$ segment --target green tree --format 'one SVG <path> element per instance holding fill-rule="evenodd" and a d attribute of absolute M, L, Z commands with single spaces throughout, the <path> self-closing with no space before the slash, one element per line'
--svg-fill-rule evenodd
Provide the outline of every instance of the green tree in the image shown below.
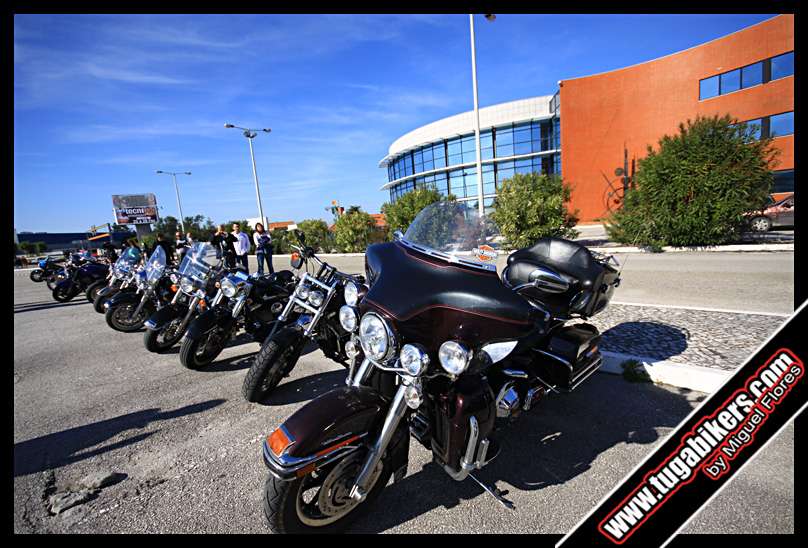
<path fill-rule="evenodd" d="M 572 239 L 579 233 L 573 229 L 577 221 L 577 211 L 571 213 L 567 208 L 571 192 L 570 187 L 559 176 L 534 173 L 518 174 L 502 182 L 493 204 L 494 210 L 491 216 L 505 239 L 508 247 L 515 249 L 531 246 L 540 238 L 552 236 Z"/>
<path fill-rule="evenodd" d="M 294 242 L 297 246 L 298 243 L 286 229 L 276 229 L 270 231 L 270 236 L 272 241 L 273 251 L 274 254 L 288 254 L 293 251 L 289 244 Z"/>
<path fill-rule="evenodd" d="M 341 252 L 364 252 L 370 242 L 372 234 L 375 229 L 375 221 L 369 214 L 358 208 L 354 211 L 343 215 L 335 222 L 334 236 L 337 249 Z"/>
<path fill-rule="evenodd" d="M 38 241 L 40 242 L 33 242 L 34 252 L 38 254 L 44 253 L 47 249 L 47 244 L 43 241 Z"/>
<path fill-rule="evenodd" d="M 443 200 L 444 196 L 434 187 L 428 187 L 426 188 L 418 188 L 403 195 L 394 202 L 387 202 L 382 205 L 381 212 L 384 213 L 391 233 L 397 230 L 405 232 L 419 212 L 425 207 L 433 203 Z M 448 200 L 454 200 L 453 196 L 444 198 Z"/>
<path fill-rule="evenodd" d="M 297 223 L 298 228 L 305 234 L 306 243 L 317 251 L 326 252 L 330 251 L 333 246 L 333 236 L 328 229 L 327 223 L 320 219 L 308 219 Z"/>
<path fill-rule="evenodd" d="M 32 254 L 34 251 L 33 243 L 28 241 L 22 241 L 24 242 L 20 242 L 19 247 L 21 250 L 27 254 Z"/>
<path fill-rule="evenodd" d="M 777 152 L 771 145 L 771 139 L 756 139 L 754 127 L 736 121 L 727 116 L 699 117 L 679 125 L 679 134 L 660 138 L 658 151 L 649 146 L 646 158 L 639 161 L 636 189 L 628 192 L 621 209 L 610 216 L 606 228 L 611 239 L 624 243 L 636 244 L 658 250 L 663 246 L 699 246 L 723 244 L 736 240 L 744 224 L 744 212 L 764 206 L 773 183 L 771 171 L 775 164 Z"/>

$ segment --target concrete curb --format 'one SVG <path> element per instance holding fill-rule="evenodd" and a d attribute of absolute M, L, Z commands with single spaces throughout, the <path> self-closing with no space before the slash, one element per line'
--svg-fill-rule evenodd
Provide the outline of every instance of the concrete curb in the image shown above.
<path fill-rule="evenodd" d="M 719 246 L 703 247 L 679 247 L 665 246 L 662 248 L 663 252 L 671 252 L 675 253 L 682 252 L 765 252 L 794 251 L 794 243 L 781 243 L 779 244 L 735 244 Z M 622 247 L 590 247 L 589 249 L 594 251 L 612 254 L 619 253 L 652 253 L 644 249 L 633 246 L 624 246 Z"/>
<path fill-rule="evenodd" d="M 601 372 L 612 374 L 623 375 L 623 369 L 621 365 L 625 360 L 635 360 L 641 363 L 644 370 L 655 384 L 664 384 L 711 394 L 719 388 L 733 372 L 699 366 L 613 352 L 602 351 L 603 363 L 600 368 Z"/>

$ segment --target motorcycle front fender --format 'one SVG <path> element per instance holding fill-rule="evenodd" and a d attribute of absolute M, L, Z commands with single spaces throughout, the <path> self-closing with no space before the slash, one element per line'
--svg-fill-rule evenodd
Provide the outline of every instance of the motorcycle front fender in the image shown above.
<path fill-rule="evenodd" d="M 73 288 L 74 282 L 72 279 L 68 278 L 60 281 L 56 283 L 55 289 L 60 289 L 69 290 Z"/>
<path fill-rule="evenodd" d="M 188 312 L 188 306 L 172 303 L 164 306 L 151 315 L 144 325 L 146 329 L 159 331 L 165 328 L 170 322 L 179 317 L 183 317 Z"/>
<path fill-rule="evenodd" d="M 293 414 L 268 437 L 263 441 L 263 459 L 270 472 L 279 479 L 289 481 L 306 474 L 324 464 L 356 450 L 364 443 L 372 443 L 378 434 L 385 419 L 389 404 L 376 390 L 362 386 L 347 386 L 334 389 L 309 402 Z M 394 471 L 407 463 L 409 436 L 406 420 L 402 420 L 389 448 Z"/>
<path fill-rule="evenodd" d="M 206 310 L 197 316 L 189 325 L 186 332 L 185 337 L 193 340 L 199 338 L 217 326 L 225 330 L 229 330 L 235 321 L 228 309 L 221 307 L 215 307 Z"/>
<path fill-rule="evenodd" d="M 103 304 L 105 308 L 110 308 L 128 304 L 133 304 L 137 305 L 143 296 L 139 293 L 133 292 L 117 292 Z"/>
<path fill-rule="evenodd" d="M 114 295 L 120 291 L 119 288 L 111 286 L 107 286 L 98 291 L 97 297 L 104 299 L 110 298 Z"/>

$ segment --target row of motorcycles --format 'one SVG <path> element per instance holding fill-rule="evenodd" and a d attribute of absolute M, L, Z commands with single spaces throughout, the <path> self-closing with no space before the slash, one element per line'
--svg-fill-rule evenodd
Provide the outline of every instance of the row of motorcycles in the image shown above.
<path fill-rule="evenodd" d="M 318 258 L 301 233 L 289 269 L 261 277 L 225 266 L 210 243 L 196 243 L 185 255 L 178 269 L 168 266 L 161 247 L 145 261 L 136 248 L 130 248 L 118 260 L 93 298 L 96 311 L 104 313 L 110 328 L 133 332 L 145 326 L 144 343 L 149 352 L 163 352 L 179 342 L 182 365 L 195 370 L 210 364 L 241 328 L 262 344 L 244 380 L 242 393 L 249 402 L 261 401 L 294 369 L 306 344 L 315 343 L 326 356 L 347 368 L 346 383 L 305 404 L 276 428 L 263 441 L 263 460 L 269 472 L 264 488 L 264 511 L 271 531 L 282 533 L 342 531 L 368 510 L 390 480 L 399 481 L 406 475 L 411 438 L 431 452 L 434 461 L 454 480 L 472 479 L 505 508 L 514 508 L 503 493 L 477 479 L 472 472 L 490 464 L 499 453 L 498 436 L 519 416 L 534 409 L 545 396 L 574 391 L 601 366 L 598 328 L 584 321 L 605 309 L 621 279 L 616 259 L 567 240 L 549 237 L 511 254 L 501 275 L 497 273 L 496 258 L 502 238 L 492 221 L 459 202 L 439 202 L 423 209 L 404 234 L 397 232 L 393 242 L 371 245 L 365 253 L 365 275 L 344 273 Z"/>

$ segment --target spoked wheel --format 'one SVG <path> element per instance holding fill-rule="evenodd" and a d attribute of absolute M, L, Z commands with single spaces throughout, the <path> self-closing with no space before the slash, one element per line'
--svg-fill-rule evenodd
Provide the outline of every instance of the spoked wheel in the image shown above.
<path fill-rule="evenodd" d="M 771 229 L 771 221 L 766 217 L 761 216 L 753 219 L 750 224 L 751 229 L 756 232 L 765 232 Z"/>
<path fill-rule="evenodd" d="M 208 365 L 219 355 L 230 338 L 228 332 L 217 326 L 201 336 L 194 339 L 190 339 L 186 338 L 183 342 L 180 351 L 180 360 L 183 366 L 187 368 L 196 370 Z"/>
<path fill-rule="evenodd" d="M 344 531 L 347 527 L 369 509 L 372 502 L 386 485 L 392 473 L 390 466 L 383 458 L 372 473 L 370 478 L 368 495 L 364 501 L 358 502 L 350 497 L 350 491 L 367 455 L 366 451 L 361 450 L 348 455 L 340 460 L 292 481 L 282 481 L 270 475 L 265 484 L 264 510 L 270 529 L 276 533 L 335 533 Z"/>
<path fill-rule="evenodd" d="M 160 330 L 156 330 L 148 329 L 144 335 L 144 344 L 147 350 L 158 353 L 167 351 L 177 343 L 182 338 L 184 331 L 179 329 L 183 321 L 183 317 L 177 317 L 164 328 Z"/>
<path fill-rule="evenodd" d="M 265 398 L 271 390 L 277 386 L 284 376 L 288 375 L 297 363 L 305 341 L 300 331 L 293 328 L 287 328 L 275 334 L 272 339 L 263 344 L 244 380 L 242 392 L 246 400 L 250 402 L 256 402 Z"/>
<path fill-rule="evenodd" d="M 45 274 L 45 272 L 41 269 L 36 269 L 32 271 L 31 271 L 29 275 L 30 279 L 33 281 L 38 283 L 43 281 Z"/>
<path fill-rule="evenodd" d="M 114 307 L 108 308 L 105 314 L 106 320 L 109 326 L 117 331 L 126 332 L 134 332 L 141 328 L 150 315 L 150 311 L 147 306 L 142 307 L 140 313 L 135 316 L 134 313 L 139 303 L 127 303 Z"/>

